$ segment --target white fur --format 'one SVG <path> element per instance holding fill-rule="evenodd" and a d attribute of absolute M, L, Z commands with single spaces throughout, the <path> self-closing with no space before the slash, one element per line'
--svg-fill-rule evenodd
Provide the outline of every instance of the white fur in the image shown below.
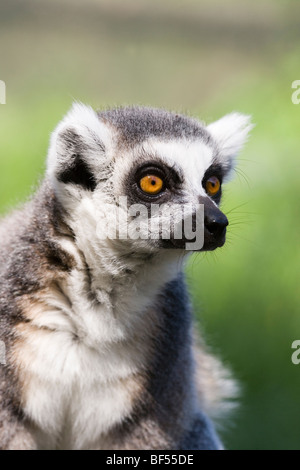
<path fill-rule="evenodd" d="M 174 141 L 164 141 L 157 139 L 150 139 L 142 145 L 147 155 L 148 151 L 150 155 L 158 155 L 168 165 L 172 167 L 174 163 L 182 169 L 185 179 L 183 189 L 187 203 L 198 203 L 198 196 L 207 196 L 202 185 L 202 180 L 206 171 L 212 163 L 213 159 L 213 149 L 205 144 L 200 140 L 192 141 L 183 139 Z"/>
<path fill-rule="evenodd" d="M 114 148 L 113 135 L 109 127 L 100 120 L 95 112 L 91 107 L 78 103 L 74 103 L 71 109 L 53 132 L 50 143 L 47 162 L 47 174 L 55 184 L 56 183 L 55 176 L 56 169 L 58 162 L 58 157 L 61 144 L 60 140 L 60 136 L 65 130 L 70 129 L 75 131 L 81 136 L 82 140 L 88 147 L 88 155 L 83 155 L 84 159 L 86 157 L 89 163 L 89 166 L 93 168 L 95 175 L 100 174 L 104 164 L 108 163 L 112 157 L 112 153 Z M 102 146 L 105 148 L 105 153 L 103 153 Z"/>
<path fill-rule="evenodd" d="M 252 117 L 235 112 L 227 115 L 215 122 L 214 122 L 207 126 L 207 129 L 213 137 L 217 145 L 218 150 L 224 163 L 228 162 L 228 167 L 232 166 L 232 160 L 234 160 L 243 147 L 247 140 L 250 132 L 255 127 L 251 123 L 251 118 Z"/>
<path fill-rule="evenodd" d="M 21 360 L 21 365 L 30 379 L 24 398 L 25 412 L 34 424 L 37 430 L 38 441 L 41 448 L 98 448 L 104 445 L 107 432 L 114 426 L 130 414 L 136 390 L 135 376 L 145 368 L 149 354 L 147 336 L 151 328 L 152 319 L 147 316 L 147 311 L 157 293 L 166 282 L 176 276 L 182 267 L 178 260 L 179 253 L 170 250 L 156 257 L 145 266 L 141 261 L 128 260 L 128 265 L 131 269 L 139 265 L 136 276 L 128 277 L 120 276 L 119 283 L 113 275 L 122 271 L 121 266 L 107 264 L 107 269 L 103 263 L 108 247 L 103 246 L 100 252 L 99 245 L 90 243 L 90 231 L 95 220 L 86 220 L 84 231 L 79 217 L 74 228 L 74 220 L 69 222 L 77 234 L 77 245 L 69 245 L 64 239 L 62 246 L 72 254 L 76 251 L 77 266 L 72 272 L 67 282 L 61 285 L 63 292 L 60 297 L 56 291 L 42 299 L 45 304 L 40 312 L 32 312 L 34 320 L 32 324 L 43 329 L 41 334 L 28 338 L 23 365 Z M 84 249 L 84 255 L 89 261 L 89 265 L 95 282 L 93 286 L 94 293 L 101 304 L 93 302 L 89 299 L 90 289 L 78 246 Z M 79 338 L 74 340 L 75 335 Z"/>
<path fill-rule="evenodd" d="M 55 289 L 38 301 L 31 312 L 33 323 L 40 331 L 36 336 L 26 335 L 26 330 L 21 332 L 26 343 L 18 360 L 27 380 L 23 400 L 25 412 L 33 424 L 41 448 L 98 448 L 105 445 L 105 437 L 111 428 L 120 422 L 130 413 L 139 384 L 136 378 L 146 365 L 149 354 L 147 335 L 153 326 L 153 319 L 148 314 L 154 299 L 161 288 L 182 270 L 181 251 L 172 250 L 156 251 L 155 246 L 142 241 L 134 244 L 136 256 L 123 256 L 132 251 L 132 245 L 117 241 L 102 240 L 97 237 L 97 227 L 101 220 L 100 206 L 123 194 L 121 180 L 131 166 L 135 156 L 124 149 L 121 159 L 116 157 L 112 130 L 100 120 L 91 108 L 76 104 L 52 135 L 48 159 L 47 173 L 54 185 L 57 196 L 69 214 L 66 221 L 77 237 L 75 241 L 63 236 L 58 241 L 63 249 L 72 255 L 77 264 L 66 281 L 60 283 L 60 290 Z M 151 139 L 143 144 L 143 149 L 152 154 L 157 154 L 169 165 L 177 164 L 182 168 L 185 180 L 183 189 L 187 203 L 197 203 L 198 195 L 206 195 L 201 183 L 205 172 L 213 161 L 213 149 L 198 141 L 163 142 L 158 139 Z M 105 173 L 107 179 L 92 193 L 74 185 L 65 185 L 56 180 L 55 175 L 59 162 L 61 147 L 60 134 L 70 127 L 79 134 L 89 150 L 84 157 L 97 176 L 103 176 L 103 170 L 108 171 L 110 163 L 111 174 Z M 248 120 L 238 115 L 232 115 L 208 127 L 225 156 L 236 154 L 246 137 L 249 127 Z M 145 252 L 154 256 L 145 263 Z"/>

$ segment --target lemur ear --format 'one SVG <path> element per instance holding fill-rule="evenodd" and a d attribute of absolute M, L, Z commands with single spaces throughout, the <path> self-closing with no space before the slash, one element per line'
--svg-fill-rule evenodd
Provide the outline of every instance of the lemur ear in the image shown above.
<path fill-rule="evenodd" d="M 106 124 L 100 120 L 95 111 L 90 107 L 79 103 L 75 103 L 69 112 L 57 127 L 53 133 L 51 139 L 47 162 L 47 173 L 50 177 L 66 184 L 70 183 L 78 185 L 87 190 L 94 190 L 97 184 L 97 178 L 101 176 L 101 170 L 107 158 L 108 149 L 111 142 L 111 134 L 110 130 Z"/>
<path fill-rule="evenodd" d="M 232 113 L 225 116 L 219 120 L 207 126 L 208 130 L 216 142 L 218 150 L 218 159 L 228 172 L 233 168 L 235 159 L 236 157 L 243 147 L 247 140 L 250 132 L 254 126 L 251 123 L 251 117 L 249 116 L 238 113 Z"/>

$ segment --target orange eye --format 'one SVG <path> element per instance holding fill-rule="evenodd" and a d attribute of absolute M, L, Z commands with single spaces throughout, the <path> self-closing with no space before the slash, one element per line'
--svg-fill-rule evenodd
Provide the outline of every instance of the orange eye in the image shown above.
<path fill-rule="evenodd" d="M 155 195 L 159 193 L 162 190 L 163 186 L 163 180 L 160 178 L 154 175 L 147 175 L 140 180 L 140 187 L 144 192 L 148 194 Z"/>
<path fill-rule="evenodd" d="M 217 194 L 220 189 L 221 185 L 221 183 L 219 179 L 217 177 L 213 176 L 206 181 L 206 186 L 205 184 L 207 194 L 210 196 L 213 196 Z"/>

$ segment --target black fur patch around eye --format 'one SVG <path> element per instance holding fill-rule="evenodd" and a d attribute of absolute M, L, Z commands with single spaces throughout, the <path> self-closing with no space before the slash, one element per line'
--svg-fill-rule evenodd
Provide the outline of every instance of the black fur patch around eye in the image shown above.
<path fill-rule="evenodd" d="M 224 169 L 221 164 L 213 163 L 206 171 L 202 181 L 202 185 L 205 190 L 206 190 L 205 185 L 207 180 L 212 176 L 217 176 L 221 183 L 221 185 L 220 189 L 216 195 L 214 196 L 209 196 L 218 204 L 219 204 L 221 199 L 222 193 L 222 182 L 224 175 Z"/>
<path fill-rule="evenodd" d="M 82 159 L 79 155 L 75 155 L 72 164 L 59 173 L 57 177 L 59 181 L 66 184 L 71 183 L 82 186 L 86 190 L 94 191 L 97 185 L 96 179 L 87 165 Z"/>
<path fill-rule="evenodd" d="M 204 177 L 203 176 L 203 181 L 207 180 L 210 176 L 218 176 L 218 177 L 222 182 L 224 175 L 224 169 L 222 165 L 217 163 L 213 163 L 206 171 Z"/>

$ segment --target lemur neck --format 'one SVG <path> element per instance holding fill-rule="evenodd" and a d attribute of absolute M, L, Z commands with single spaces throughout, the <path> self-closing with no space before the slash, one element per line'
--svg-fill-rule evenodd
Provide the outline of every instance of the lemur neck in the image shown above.
<path fill-rule="evenodd" d="M 155 307 L 158 294 L 162 291 L 167 283 L 176 277 L 181 270 L 182 266 L 178 259 L 178 255 L 172 250 L 167 250 L 162 253 L 158 253 L 143 261 L 139 259 L 134 263 L 129 259 L 122 258 L 122 262 L 118 266 L 118 258 L 109 259 L 106 251 L 103 257 L 101 252 L 93 253 L 95 257 L 91 258 L 91 247 L 80 251 L 76 242 L 72 248 L 78 250 L 78 262 L 70 274 L 67 284 L 66 291 L 72 307 L 72 316 L 75 320 L 77 329 L 85 336 L 85 342 L 96 348 L 105 347 L 122 342 L 130 342 L 138 333 L 144 338 L 151 329 L 151 316 L 148 312 Z"/>
<path fill-rule="evenodd" d="M 182 270 L 183 254 L 181 250 L 169 249 L 162 250 L 154 247 L 145 241 L 110 239 L 99 237 L 99 226 L 102 222 L 95 210 L 95 203 L 87 197 L 76 204 L 64 219 L 74 235 L 74 248 L 77 252 L 77 264 L 80 265 L 80 258 L 84 260 L 84 265 L 80 269 L 85 270 L 89 277 L 89 295 L 93 295 L 101 304 L 103 297 L 109 298 L 113 310 L 121 302 L 129 309 L 137 310 L 135 299 L 139 298 L 139 309 L 143 307 L 140 303 L 140 298 L 144 297 L 144 304 L 151 302 L 158 292 Z"/>
<path fill-rule="evenodd" d="M 101 240 L 97 238 L 97 221 L 93 212 L 84 204 L 78 206 L 76 210 L 66 212 L 58 202 L 54 194 L 48 191 L 44 192 L 37 204 L 36 218 L 38 218 L 39 204 L 45 205 L 47 199 L 48 215 L 48 221 L 41 221 L 41 229 L 49 239 L 49 244 L 58 246 L 61 253 L 60 257 L 63 264 L 65 259 L 71 259 L 66 275 L 60 287 L 65 296 L 65 303 L 60 309 L 67 312 L 72 331 L 79 337 L 84 337 L 85 342 L 94 347 L 110 344 L 120 341 L 126 341 L 134 332 L 147 330 L 149 307 L 154 307 L 157 296 L 167 283 L 176 277 L 182 269 L 182 252 L 178 250 L 147 251 L 128 249 L 124 243 L 117 244 L 108 240 Z"/>
<path fill-rule="evenodd" d="M 152 305 L 158 293 L 163 289 L 166 284 L 175 278 L 182 271 L 183 257 L 175 250 L 161 250 L 154 253 L 143 253 L 133 252 L 124 254 L 120 254 L 111 248 L 106 242 L 97 247 L 87 243 L 83 246 L 77 238 L 74 245 L 82 255 L 80 259 L 84 259 L 84 267 L 82 264 L 79 272 L 85 272 L 88 277 L 89 285 L 89 295 L 91 295 L 101 303 L 105 297 L 114 315 L 118 312 L 126 310 L 130 311 L 133 316 L 135 313 L 139 314 L 150 305 Z"/>

